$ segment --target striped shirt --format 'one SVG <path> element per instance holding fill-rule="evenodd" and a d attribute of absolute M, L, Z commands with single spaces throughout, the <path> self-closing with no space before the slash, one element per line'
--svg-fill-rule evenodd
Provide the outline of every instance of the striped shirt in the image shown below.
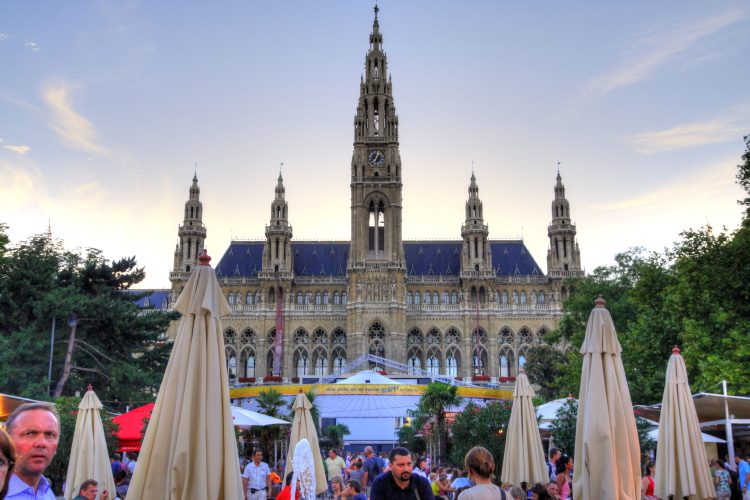
<path fill-rule="evenodd" d="M 28 485 L 15 474 L 13 474 L 9 482 L 8 489 L 5 499 L 10 500 L 55 500 L 55 495 L 51 488 L 47 479 L 43 475 L 40 479 L 36 492 L 33 487 Z"/>

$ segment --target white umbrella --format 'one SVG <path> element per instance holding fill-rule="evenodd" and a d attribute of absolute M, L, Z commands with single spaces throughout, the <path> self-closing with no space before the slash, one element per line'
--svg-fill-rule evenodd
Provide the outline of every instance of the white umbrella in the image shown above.
<path fill-rule="evenodd" d="M 78 494 L 81 483 L 92 478 L 98 482 L 99 494 L 107 489 L 109 499 L 114 499 L 116 494 L 106 441 L 100 413 L 102 405 L 90 385 L 79 406 L 67 473 L 65 499 L 69 500 Z"/>
<path fill-rule="evenodd" d="M 231 409 L 233 420 L 233 425 L 243 428 L 256 426 L 279 425 L 290 425 L 291 422 L 283 420 L 249 410 L 237 407 L 232 407 Z"/>
<path fill-rule="evenodd" d="M 605 302 L 600 295 L 588 320 L 585 339 L 581 349 L 583 360 L 576 432 L 574 465 L 573 496 L 576 500 L 639 500 L 641 496 L 640 447 L 634 413 L 620 353 L 621 349 L 610 314 L 604 306 Z"/>
<path fill-rule="evenodd" d="M 201 264 L 195 268 L 174 307 L 182 315 L 172 351 L 146 433 L 136 469 L 128 490 L 128 498 L 178 500 L 241 500 L 244 496 L 239 468 L 239 459 L 229 397 L 227 368 L 220 317 L 230 314 L 230 308 L 220 289 L 214 270 L 209 265 L 210 258 L 205 252 L 199 259 Z"/>
<path fill-rule="evenodd" d="M 704 445 L 701 436 L 700 427 L 688 382 L 684 360 L 675 346 L 667 368 L 666 378 L 659 429 L 655 475 L 655 495 L 662 499 L 673 495 L 675 499 L 687 497 L 691 500 L 702 500 L 715 498 L 715 490 L 711 478 Z"/>

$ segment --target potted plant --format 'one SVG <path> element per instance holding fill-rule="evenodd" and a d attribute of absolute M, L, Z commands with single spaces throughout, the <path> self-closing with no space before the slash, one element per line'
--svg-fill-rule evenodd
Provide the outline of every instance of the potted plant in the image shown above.
<path fill-rule="evenodd" d="M 300 382 L 300 378 L 298 377 L 292 377 L 291 379 L 292 383 L 297 384 Z"/>
<path fill-rule="evenodd" d="M 263 382 L 266 383 L 281 383 L 282 379 L 280 376 L 267 376 L 263 378 Z"/>
<path fill-rule="evenodd" d="M 499 381 L 502 383 L 507 383 L 509 379 L 508 377 L 499 377 Z"/>

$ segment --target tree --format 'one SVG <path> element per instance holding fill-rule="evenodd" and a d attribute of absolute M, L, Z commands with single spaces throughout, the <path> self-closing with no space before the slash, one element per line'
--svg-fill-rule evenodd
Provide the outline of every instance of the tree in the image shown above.
<path fill-rule="evenodd" d="M 410 416 L 417 417 L 418 423 L 416 428 L 421 428 L 430 418 L 434 418 L 437 429 L 438 439 L 439 460 L 443 460 L 447 458 L 447 454 L 448 434 L 446 426 L 446 410 L 450 407 L 455 407 L 460 406 L 463 402 L 463 398 L 458 395 L 458 387 L 440 382 L 431 382 L 426 388 L 417 404 L 416 411 L 409 410 Z"/>
<path fill-rule="evenodd" d="M 578 406 L 578 400 L 569 397 L 556 413 L 556 419 L 551 422 L 548 431 L 554 440 L 554 445 L 564 453 L 570 456 L 575 456 L 575 442 L 577 418 Z"/>
<path fill-rule="evenodd" d="M 288 425 L 267 425 L 269 426 L 256 427 L 243 431 L 246 440 L 251 441 L 257 440 L 261 449 L 269 452 L 274 449 L 274 442 L 283 438 L 289 427 Z M 270 388 L 266 390 L 260 391 L 255 400 L 259 407 L 259 412 L 275 418 L 287 419 L 287 417 L 281 414 L 281 408 L 287 404 L 282 394 L 274 388 Z"/>
<path fill-rule="evenodd" d="M 537 384 L 542 388 L 538 391 L 537 395 L 547 400 L 554 399 L 557 393 L 557 389 L 556 384 L 562 373 L 560 366 L 567 362 L 566 357 L 557 349 L 548 345 L 538 345 L 530 348 L 527 352 L 524 368 L 531 383 Z"/>
<path fill-rule="evenodd" d="M 141 310 L 134 302 L 147 294 L 128 292 L 129 288 L 143 279 L 145 271 L 136 267 L 135 257 L 112 262 L 104 258 L 99 251 L 91 249 L 84 252 L 66 250 L 62 242 L 45 235 L 38 235 L 10 247 L 0 263 L 0 391 L 36 399 L 46 399 L 50 335 L 54 317 L 56 325 L 56 342 L 53 361 L 53 376 L 56 380 L 55 395 L 70 395 L 92 383 L 97 387 L 100 398 L 108 406 L 123 410 L 125 406 L 154 400 L 169 356 L 171 344 L 159 345 L 170 322 L 179 317 L 178 313 L 140 314 Z M 72 333 L 66 324 L 74 315 L 79 319 Z"/>
<path fill-rule="evenodd" d="M 397 438 L 400 445 L 408 449 L 413 453 L 421 455 L 426 451 L 425 441 L 421 437 L 417 436 L 417 431 L 413 425 L 404 425 L 397 431 Z"/>
<path fill-rule="evenodd" d="M 351 434 L 350 430 L 346 424 L 334 424 L 327 427 L 323 433 L 325 440 L 329 443 L 331 447 L 339 451 L 343 449 L 344 443 L 344 437 Z"/>
<path fill-rule="evenodd" d="M 473 446 L 483 446 L 492 453 L 495 464 L 495 470 L 499 472 L 502 468 L 507 430 L 512 408 L 512 402 L 508 400 L 498 400 L 489 402 L 485 407 L 476 406 L 473 402 L 469 402 L 461 413 L 457 414 L 452 424 L 453 442 L 450 458 L 454 464 L 463 464 L 465 456 Z"/>
<path fill-rule="evenodd" d="M 60 492 L 67 475 L 76 423 L 79 403 L 80 405 L 82 398 L 78 397 L 63 397 L 54 401 L 59 413 L 61 422 L 61 431 L 56 454 L 52 462 L 45 472 L 45 476 L 55 485 L 55 490 Z M 118 445 L 118 440 L 116 434 L 119 430 L 119 424 L 112 422 L 112 418 L 103 407 L 100 411 L 109 456 L 116 452 Z"/>

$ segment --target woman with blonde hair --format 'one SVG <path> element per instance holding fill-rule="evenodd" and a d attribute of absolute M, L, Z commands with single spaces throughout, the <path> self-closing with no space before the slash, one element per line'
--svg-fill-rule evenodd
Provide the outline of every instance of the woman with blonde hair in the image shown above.
<path fill-rule="evenodd" d="M 333 500 L 339 500 L 345 498 L 344 490 L 345 491 L 344 483 L 343 479 L 341 475 L 334 475 L 330 479 L 332 494 L 330 498 Z"/>
<path fill-rule="evenodd" d="M 482 447 L 474 447 L 466 454 L 464 463 L 470 480 L 477 485 L 460 492 L 460 500 L 509 500 L 506 492 L 494 484 L 491 480 L 495 467 L 493 456 L 488 450 Z"/>
<path fill-rule="evenodd" d="M 14 443 L 8 434 L 4 429 L 0 428 L 0 500 L 4 499 L 7 493 L 10 479 L 12 476 L 16 457 Z"/>

